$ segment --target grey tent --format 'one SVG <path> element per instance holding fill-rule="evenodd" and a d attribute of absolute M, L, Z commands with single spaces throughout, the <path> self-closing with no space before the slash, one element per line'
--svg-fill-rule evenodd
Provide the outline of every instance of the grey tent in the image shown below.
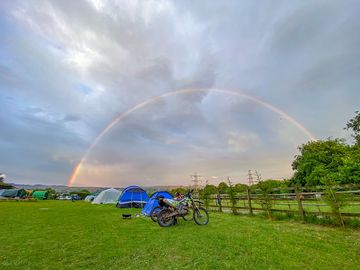
<path fill-rule="evenodd" d="M 23 189 L 7 189 L 2 191 L 0 196 L 8 198 L 22 198 L 26 196 L 26 191 Z"/>
<path fill-rule="evenodd" d="M 103 190 L 92 202 L 92 204 L 116 204 L 121 193 L 120 191 L 112 188 L 105 190 Z"/>

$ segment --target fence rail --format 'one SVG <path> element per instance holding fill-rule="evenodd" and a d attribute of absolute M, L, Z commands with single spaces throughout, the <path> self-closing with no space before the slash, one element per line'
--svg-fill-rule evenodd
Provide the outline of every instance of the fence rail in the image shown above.
<path fill-rule="evenodd" d="M 327 216 L 334 216 L 330 206 L 324 198 L 325 192 L 305 192 L 296 190 L 292 193 L 285 193 L 267 194 L 268 198 L 271 202 L 271 207 L 269 208 L 263 207 L 261 202 L 263 195 L 250 192 L 249 188 L 246 193 L 238 194 L 231 201 L 229 194 L 211 195 L 204 201 L 211 210 L 220 211 L 228 211 L 234 210 L 251 214 L 251 215 L 255 212 L 260 212 L 265 211 L 298 214 L 304 219 L 306 215 Z M 340 209 L 339 214 L 344 217 L 353 217 L 360 218 L 360 190 L 355 190 L 339 191 L 334 194 L 342 194 L 342 196 L 346 196 L 345 204 Z"/>

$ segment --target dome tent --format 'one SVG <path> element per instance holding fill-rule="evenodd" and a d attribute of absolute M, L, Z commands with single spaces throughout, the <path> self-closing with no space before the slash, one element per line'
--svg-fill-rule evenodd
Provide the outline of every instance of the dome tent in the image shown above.
<path fill-rule="evenodd" d="M 92 202 L 95 198 L 97 196 L 93 195 L 87 195 L 84 200 L 84 201 L 88 202 Z"/>
<path fill-rule="evenodd" d="M 92 204 L 116 204 L 121 193 L 119 190 L 112 188 L 104 190 L 92 201 Z"/>
<path fill-rule="evenodd" d="M 87 196 L 86 197 L 84 200 L 84 201 L 91 202 L 105 189 L 99 189 L 97 190 L 96 191 L 92 193 Z"/>
<path fill-rule="evenodd" d="M 47 199 L 48 195 L 48 192 L 46 191 L 34 191 L 32 194 L 32 198 L 37 198 L 35 199 L 42 200 Z"/>
<path fill-rule="evenodd" d="M 26 195 L 26 191 L 23 189 L 6 189 L 2 191 L 1 194 L 2 197 L 11 198 L 24 198 Z"/>
<path fill-rule="evenodd" d="M 143 214 L 147 216 L 149 216 L 152 209 L 158 206 L 159 206 L 158 201 L 156 198 L 158 197 L 162 197 L 167 199 L 171 199 L 174 197 L 167 191 L 159 191 L 155 192 L 151 195 L 149 200 L 144 207 L 142 211 Z"/>
<path fill-rule="evenodd" d="M 117 205 L 118 208 L 129 208 L 133 207 L 137 208 L 141 208 L 148 202 L 149 198 L 145 190 L 138 186 L 130 186 L 126 188 L 125 188 L 119 198 Z"/>

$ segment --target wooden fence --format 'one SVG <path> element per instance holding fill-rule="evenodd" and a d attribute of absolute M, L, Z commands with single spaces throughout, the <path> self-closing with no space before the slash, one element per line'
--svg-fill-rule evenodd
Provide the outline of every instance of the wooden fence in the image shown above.
<path fill-rule="evenodd" d="M 297 214 L 303 219 L 309 214 L 319 216 L 333 216 L 334 214 L 331 210 L 331 208 L 324 198 L 325 192 L 305 192 L 294 189 L 292 192 L 282 193 L 268 194 L 267 200 L 270 200 L 270 209 L 266 209 L 262 203 L 264 199 L 262 194 L 257 193 L 253 193 L 248 189 L 245 193 L 237 194 L 233 200 L 236 204 L 233 204 L 228 194 L 220 194 L 220 201 L 218 195 L 211 195 L 207 200 L 203 198 L 209 209 L 210 210 L 225 212 L 229 212 L 234 210 L 238 212 L 252 214 L 264 211 Z M 343 194 L 345 198 L 345 203 L 340 209 L 340 215 L 344 217 L 360 217 L 360 190 L 351 190 L 349 191 L 339 191 L 335 194 Z"/>

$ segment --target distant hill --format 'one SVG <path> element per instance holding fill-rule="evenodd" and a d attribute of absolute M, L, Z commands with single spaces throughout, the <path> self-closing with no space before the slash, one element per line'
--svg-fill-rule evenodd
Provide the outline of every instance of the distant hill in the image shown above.
<path fill-rule="evenodd" d="M 111 187 L 70 187 L 63 185 L 57 185 L 35 184 L 23 184 L 11 183 L 9 184 L 17 188 L 21 188 L 29 190 L 40 189 L 38 190 L 43 190 L 49 188 L 51 188 L 60 193 L 63 192 L 78 191 L 84 189 L 88 190 L 91 192 L 98 191 L 96 190 L 109 188 Z M 155 191 L 162 190 L 170 190 L 181 187 L 185 187 L 186 188 L 185 186 L 142 186 L 143 189 L 150 193 Z M 113 187 L 120 190 L 124 188 L 125 187 Z"/>
<path fill-rule="evenodd" d="M 56 185 L 36 184 L 21 184 L 13 183 L 10 185 L 12 185 L 18 188 L 21 188 L 29 190 L 35 190 L 33 189 L 43 190 L 48 188 L 52 188 L 53 189 L 57 192 L 61 193 L 62 192 L 76 191 L 84 189 L 88 190 L 91 192 L 93 192 L 99 189 L 103 189 L 105 187 L 70 187 L 63 185 Z"/>

